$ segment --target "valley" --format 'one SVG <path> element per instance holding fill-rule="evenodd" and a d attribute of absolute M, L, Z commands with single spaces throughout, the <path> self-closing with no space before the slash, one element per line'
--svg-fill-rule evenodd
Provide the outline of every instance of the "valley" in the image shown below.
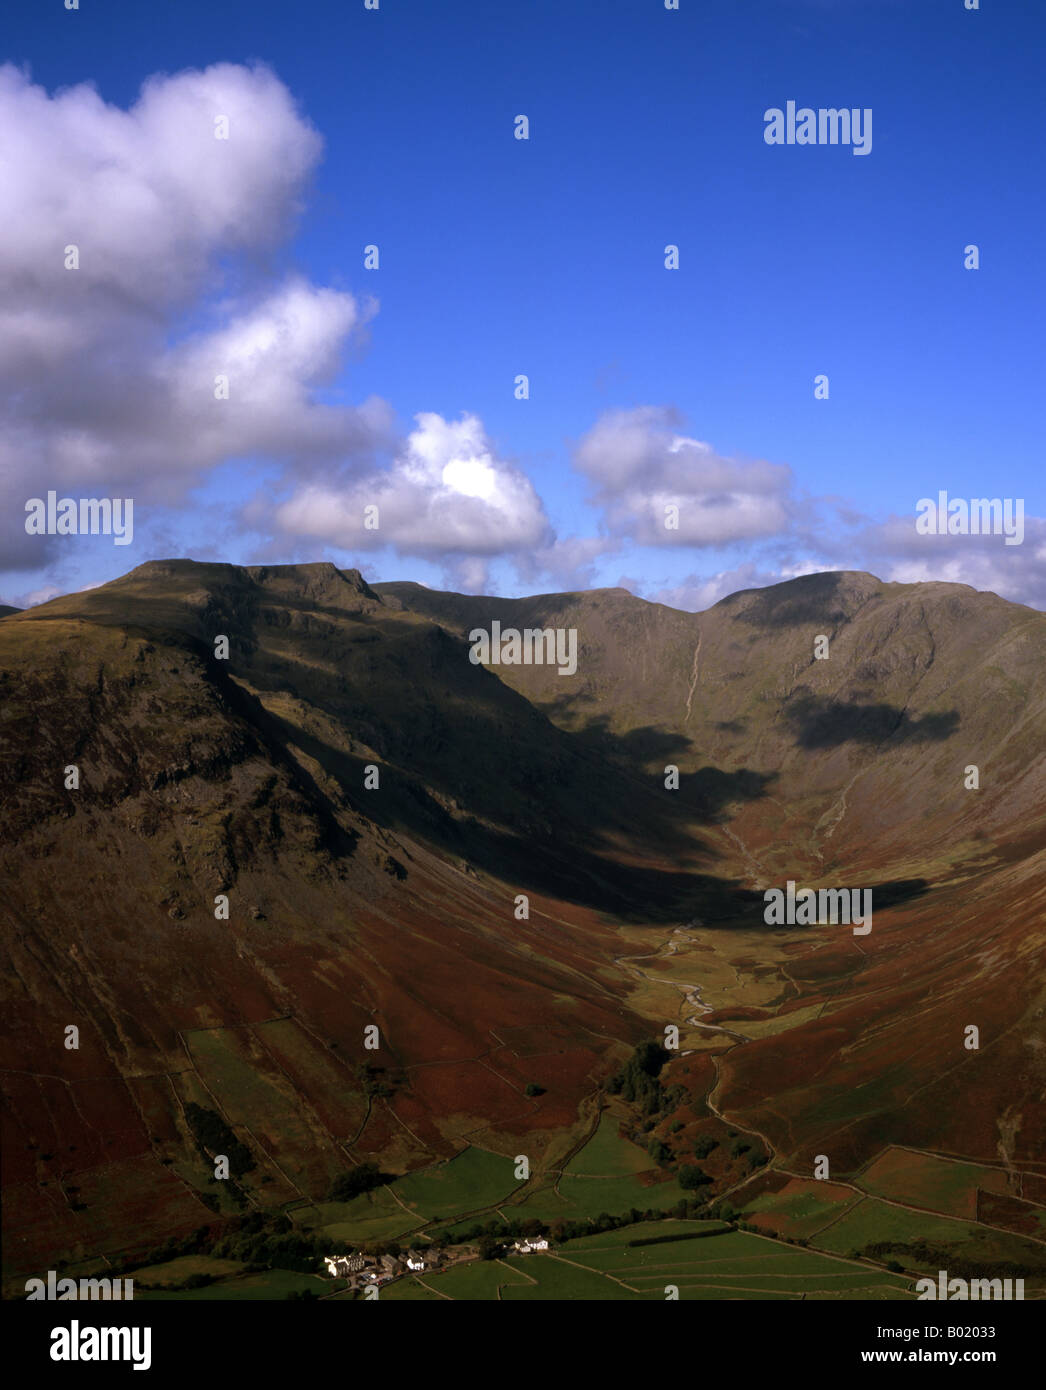
<path fill-rule="evenodd" d="M 817 575 L 732 597 L 696 616 L 640 601 L 618 589 L 505 601 L 378 584 L 330 565 L 251 568 L 164 560 L 101 587 L 0 618 L 4 1016 L 2 1035 L 5 1296 L 53 1267 L 76 1277 L 149 1268 L 157 1285 L 208 1279 L 155 1297 L 346 1297 L 307 1269 L 309 1251 L 454 1242 L 477 1253 L 440 1274 L 396 1278 L 381 1298 L 662 1298 L 673 1283 L 683 1298 L 911 1297 L 912 1280 L 931 1268 L 1018 1272 L 1031 1299 L 1046 1293 L 1046 963 L 1046 617 L 956 584 L 888 585 L 861 573 Z M 791 881 L 820 890 L 860 887 L 874 900 L 874 930 L 765 920 L 763 892 Z M 469 661 L 469 630 L 576 629 L 578 669 Z M 495 1252 L 523 1224 L 549 1232 L 551 1252 L 516 1257 Z M 348 1202 L 329 1194 L 367 1163 L 385 1178 Z M 680 1044 L 642 1072 L 671 1024 Z M 682 1240 L 630 1247 L 649 1227 Z M 813 637 L 832 633 L 832 659 L 814 659 Z M 229 1180 L 214 1179 L 215 1153 L 230 1156 Z M 963 787 L 967 765 L 981 767 L 980 790 Z"/>

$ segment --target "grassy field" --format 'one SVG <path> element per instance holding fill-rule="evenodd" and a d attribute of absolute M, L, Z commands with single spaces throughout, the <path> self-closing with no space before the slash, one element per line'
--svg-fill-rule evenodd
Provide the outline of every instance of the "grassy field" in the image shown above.
<path fill-rule="evenodd" d="M 424 1285 L 413 1277 L 398 1280 L 380 1289 L 379 1301 L 424 1301 L 437 1303 L 446 1301 L 440 1295 Z"/>
<path fill-rule="evenodd" d="M 535 1217 L 544 1221 L 592 1219 L 603 1213 L 622 1215 L 635 1208 L 642 1212 L 648 1209 L 662 1210 L 674 1207 L 686 1194 L 674 1178 L 646 1187 L 636 1176 L 602 1178 L 574 1176 L 568 1173 L 559 1180 L 558 1189 L 550 1182 L 529 1195 L 517 1209 L 522 1217 Z"/>
<path fill-rule="evenodd" d="M 307 1192 L 322 1189 L 345 1165 L 344 1155 L 339 1152 L 318 1117 L 289 1088 L 271 1059 L 254 1043 L 255 1053 L 250 1050 L 254 1040 L 232 1028 L 188 1031 L 186 1041 L 200 1075 L 219 1099 L 232 1126 L 249 1126 L 256 1138 L 253 1144 L 245 1131 L 242 1136 L 254 1152 L 262 1143 L 291 1180 Z"/>
<path fill-rule="evenodd" d="M 844 1211 L 862 1200 L 861 1194 L 839 1185 L 799 1178 L 791 1180 L 777 1192 L 762 1192 L 743 1206 L 745 1220 L 796 1239 L 811 1237 Z"/>
<path fill-rule="evenodd" d="M 499 1285 L 513 1286 L 527 1284 L 527 1279 L 505 1261 L 480 1261 L 450 1268 L 439 1274 L 423 1276 L 427 1284 L 444 1296 L 464 1300 L 477 1300 L 496 1299 Z"/>
<path fill-rule="evenodd" d="M 245 1273 L 199 1289 L 175 1292 L 152 1292 L 135 1290 L 135 1299 L 152 1300 L 282 1300 L 291 1292 L 299 1292 L 307 1289 L 319 1295 L 331 1293 L 333 1285 L 331 1281 L 312 1275 L 277 1269 L 249 1274 Z"/>
<path fill-rule="evenodd" d="M 932 1155 L 891 1148 L 860 1176 L 859 1186 L 873 1194 L 956 1217 L 977 1218 L 977 1188 L 1003 1195 L 1009 1190 L 1005 1171 L 987 1166 L 941 1159 Z"/>
<path fill-rule="evenodd" d="M 423 1278 L 434 1292 L 426 1292 L 413 1280 L 401 1280 L 382 1290 L 381 1299 L 431 1299 L 441 1294 L 456 1299 L 517 1301 L 665 1301 L 667 1286 L 676 1286 L 681 1300 L 712 1301 L 726 1299 L 778 1300 L 783 1299 L 911 1299 L 911 1282 L 908 1278 L 727 1228 L 720 1223 L 649 1222 L 568 1242 L 552 1253 L 473 1263 Z M 628 1241 L 666 1235 L 669 1231 L 684 1238 L 654 1245 L 630 1246 Z"/>
<path fill-rule="evenodd" d="M 600 1274 L 553 1256 L 536 1255 L 510 1258 L 506 1262 L 510 1268 L 528 1276 L 533 1282 L 525 1282 L 502 1289 L 503 1301 L 529 1300 L 534 1301 L 587 1300 L 609 1301 L 636 1300 L 637 1293 Z"/>
<path fill-rule="evenodd" d="M 296 1225 L 303 1230 L 326 1235 L 333 1241 L 354 1244 L 393 1239 L 418 1226 L 422 1218 L 405 1210 L 396 1200 L 389 1188 L 378 1188 L 347 1202 L 323 1202 L 295 1209 L 290 1214 Z"/>
<path fill-rule="evenodd" d="M 564 1173 L 574 1176 L 607 1178 L 627 1176 L 652 1170 L 656 1166 L 645 1151 L 629 1141 L 618 1137 L 619 1120 L 613 1112 L 605 1111 L 601 1117 L 597 1131 L 585 1146 L 567 1163 Z"/>
<path fill-rule="evenodd" d="M 627 1242 L 651 1234 L 702 1229 L 703 1222 L 652 1223 L 568 1242 L 557 1253 L 558 1257 L 648 1296 L 664 1298 L 666 1285 L 677 1285 L 681 1298 L 880 1296 L 907 1296 L 908 1279 L 746 1233 L 734 1231 L 636 1247 Z"/>
<path fill-rule="evenodd" d="M 135 1297 L 146 1284 L 175 1283 L 197 1274 L 208 1274 L 217 1279 L 241 1274 L 244 1266 L 238 1261 L 197 1254 L 178 1257 L 165 1263 L 148 1266 L 133 1270 L 128 1277 L 134 1279 Z"/>
<path fill-rule="evenodd" d="M 513 1159 L 470 1147 L 446 1163 L 414 1172 L 396 1181 L 392 1188 L 403 1204 L 417 1214 L 417 1222 L 439 1218 L 488 1207 L 510 1195 L 521 1185 L 514 1177 Z"/>
<path fill-rule="evenodd" d="M 888 1241 L 906 1243 L 922 1239 L 933 1244 L 956 1245 L 976 1234 L 977 1228 L 960 1220 L 904 1210 L 869 1196 L 814 1238 L 813 1243 L 820 1249 L 842 1253 L 863 1248 L 869 1244 Z"/>

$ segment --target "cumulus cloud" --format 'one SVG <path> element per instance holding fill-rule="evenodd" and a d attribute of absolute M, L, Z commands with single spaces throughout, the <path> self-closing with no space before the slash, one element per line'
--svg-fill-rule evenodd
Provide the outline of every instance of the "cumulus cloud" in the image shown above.
<path fill-rule="evenodd" d="M 336 371 L 347 342 L 362 330 L 376 307 L 292 275 L 280 280 L 270 262 L 291 231 L 323 143 L 276 77 L 265 68 L 218 64 L 204 70 L 150 78 L 128 111 L 108 104 L 86 83 L 51 95 L 10 64 L 0 67 L 0 177 L 5 193 L 5 215 L 0 225 L 0 370 L 5 384 L 0 471 L 5 478 L 4 563 L 9 568 L 40 566 L 51 538 L 24 535 L 24 501 L 51 488 L 174 504 L 209 470 L 229 458 L 257 456 L 306 470 L 378 449 L 392 428 L 389 409 L 375 400 L 358 409 L 322 404 L 315 393 Z M 228 139 L 214 138 L 218 118 L 228 122 Z M 219 375 L 228 378 L 228 399 L 220 399 Z M 78 269 L 67 268 L 70 247 L 76 247 Z M 226 284 L 230 266 L 235 266 L 235 294 Z"/>
<path fill-rule="evenodd" d="M 522 579 L 528 584 L 552 582 L 560 591 L 579 591 L 596 586 L 597 563 L 620 548 L 620 543 L 608 537 L 571 536 L 557 539 L 548 545 L 519 557 L 517 567 Z"/>
<path fill-rule="evenodd" d="M 677 584 L 656 588 L 652 591 L 632 590 L 651 601 L 684 611 L 697 612 L 705 610 L 732 593 L 776 583 L 790 576 L 767 569 L 754 562 L 748 562 L 704 577 L 691 573 Z M 633 588 L 632 583 L 627 584 L 622 580 L 623 586 Z"/>
<path fill-rule="evenodd" d="M 909 583 L 933 581 L 965 584 L 1041 610 L 1046 608 L 1046 519 L 1026 517 L 1023 545 L 1007 547 L 1000 536 L 921 536 L 914 530 L 914 517 L 893 515 L 881 524 L 851 514 L 854 525 L 842 525 L 843 511 L 835 510 L 835 526 L 827 513 L 816 530 L 807 524 L 760 546 L 754 558 L 710 574 L 690 573 L 677 583 L 660 586 L 619 581 L 645 598 L 689 611 L 702 611 L 737 590 L 768 586 L 810 573 L 838 570 L 865 570 L 886 582 Z"/>
<path fill-rule="evenodd" d="M 415 417 L 417 426 L 387 468 L 333 485 L 317 481 L 302 487 L 275 510 L 275 522 L 284 533 L 322 539 L 347 549 L 374 548 L 390 545 L 400 553 L 427 557 L 492 557 L 526 550 L 550 542 L 551 530 L 541 501 L 526 474 L 499 456 L 477 417 L 466 413 L 457 422 L 424 411 Z M 377 529 L 367 529 L 364 518 L 376 506 Z"/>
<path fill-rule="evenodd" d="M 867 524 L 851 538 L 852 552 L 864 557 L 881 578 L 895 582 L 909 583 L 933 580 L 966 584 L 1039 609 L 1046 609 L 1046 518 L 1025 515 L 1023 543 L 1009 546 L 1000 535 L 921 535 L 915 531 L 915 509 L 910 517 L 892 515 L 882 524 Z"/>
<path fill-rule="evenodd" d="M 648 545 L 714 547 L 776 534 L 788 524 L 791 510 L 789 500 L 792 476 L 788 467 L 759 461 L 747 462 L 721 457 L 707 443 L 679 434 L 680 416 L 671 408 L 643 406 L 605 413 L 580 442 L 575 452 L 575 464 L 595 485 L 595 502 L 602 507 L 608 532 Z M 668 507 L 678 508 L 678 528 L 665 527 Z"/>

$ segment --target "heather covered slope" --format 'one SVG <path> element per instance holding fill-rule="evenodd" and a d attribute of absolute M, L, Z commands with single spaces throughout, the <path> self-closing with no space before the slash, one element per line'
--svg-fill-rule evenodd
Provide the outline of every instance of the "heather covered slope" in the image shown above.
<path fill-rule="evenodd" d="M 1046 1150 L 1043 1049 L 1046 996 L 1046 616 L 960 584 L 884 584 L 869 574 L 829 573 L 733 595 L 698 616 L 646 604 L 620 589 L 510 601 L 442 594 L 405 584 L 376 585 L 375 591 L 464 633 L 498 618 L 505 626 L 573 625 L 579 630 L 579 676 L 569 681 L 546 666 L 501 666 L 498 676 L 610 759 L 658 780 L 671 762 L 683 773 L 680 801 L 716 791 L 721 827 L 703 831 L 746 886 L 761 889 L 785 883 L 872 886 L 877 906 L 875 933 L 857 942 L 836 931 L 790 945 L 778 1010 L 795 1020 L 784 1049 L 777 1032 L 728 1049 L 718 1073 L 719 1104 L 769 1134 L 784 1152 L 804 1165 L 829 1145 L 849 1168 L 886 1129 L 900 1142 L 936 1143 L 961 1151 L 1039 1159 Z M 986 1035 L 978 1052 L 961 1053 L 961 1028 L 975 1022 Z M 744 1005 L 708 1016 L 745 1034 Z M 829 637 L 827 660 L 813 656 L 819 635 Z M 965 787 L 970 766 L 978 767 L 979 789 Z"/>
<path fill-rule="evenodd" d="M 209 1175 L 192 1133 L 193 1104 L 220 1115 L 254 1158 L 237 1180 L 250 1203 L 270 1208 L 321 1195 L 335 1172 L 369 1157 L 400 1173 L 453 1153 L 466 1143 L 555 1166 L 589 1130 L 597 1089 L 637 1041 L 679 1021 L 693 1101 L 684 1132 L 720 1113 L 765 1138 L 777 1161 L 807 1168 L 824 1151 L 836 1172 L 855 1171 L 889 1142 L 926 1146 L 1031 1171 L 1044 1153 L 1044 925 L 1046 914 L 1046 617 L 960 585 L 885 585 L 867 575 L 818 575 L 734 596 L 699 616 L 641 602 L 621 589 L 508 601 L 440 594 L 411 585 L 375 585 L 330 565 L 249 568 L 170 561 L 146 564 L 117 582 L 5 617 L 0 625 L 4 1140 L 8 1266 L 34 1270 L 61 1252 L 84 1257 L 193 1227 L 236 1203 Z M 759 890 L 786 880 L 875 889 L 875 930 L 857 939 L 845 927 L 767 928 Z M 535 666 L 481 668 L 468 661 L 468 631 L 497 617 L 506 625 L 577 627 L 577 676 Z M 367 1023 L 380 1026 L 380 1051 L 361 1049 Z M 814 636 L 830 636 L 830 659 L 813 660 Z M 980 1050 L 963 1049 L 966 1025 L 981 1028 Z M 229 921 L 214 919 L 215 894 L 229 895 Z M 79 1051 L 62 1047 L 67 1024 L 81 1028 Z M 664 789 L 667 763 L 682 771 L 679 792 Z M 517 893 L 530 895 L 529 922 L 513 913 Z M 980 790 L 963 788 L 967 765 L 980 767 Z M 66 766 L 80 768 L 80 790 L 65 790 Z"/>

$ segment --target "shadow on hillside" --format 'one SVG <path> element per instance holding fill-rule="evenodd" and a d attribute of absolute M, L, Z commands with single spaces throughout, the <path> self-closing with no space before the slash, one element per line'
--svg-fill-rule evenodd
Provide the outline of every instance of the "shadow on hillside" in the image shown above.
<path fill-rule="evenodd" d="M 709 767 L 681 776 L 678 792 L 665 789 L 663 768 L 689 754 L 691 740 L 646 726 L 617 737 L 597 718 L 582 733 L 565 732 L 491 672 L 468 661 L 468 643 L 439 627 L 359 612 L 338 614 L 313 601 L 282 594 L 270 601 L 235 590 L 212 597 L 195 612 L 172 594 L 145 595 L 129 606 L 147 634 L 191 647 L 223 689 L 231 709 L 255 728 L 316 809 L 332 854 L 352 854 L 356 838 L 338 826 L 339 813 L 349 806 L 363 817 L 463 859 L 509 886 L 583 905 L 617 920 L 641 923 L 736 920 L 749 912 L 754 896 L 732 879 L 702 872 L 721 856 L 693 827 L 721 820 L 730 804 L 764 797 L 774 774 Z M 231 661 L 214 663 L 212 635 L 199 636 L 219 623 L 233 635 Z M 341 789 L 309 774 L 286 747 L 292 742 L 316 762 Z M 381 790 L 364 791 L 364 768 L 371 760 L 381 764 Z M 264 694 L 271 708 L 239 685 L 236 676 Z"/>
<path fill-rule="evenodd" d="M 725 602 L 747 598 L 746 608 L 734 615 L 737 621 L 765 628 L 773 628 L 820 624 L 824 626 L 835 626 L 850 621 L 850 615 L 838 604 L 842 577 L 837 571 L 802 576 L 787 582 L 787 592 L 778 592 L 786 586 L 774 586 L 765 590 L 747 591 L 733 595 Z"/>
<path fill-rule="evenodd" d="M 730 894 L 729 901 L 734 913 L 718 918 L 713 917 L 701 918 L 701 925 L 706 929 L 726 928 L 786 933 L 804 929 L 792 923 L 768 924 L 765 919 L 767 904 L 762 891 L 739 889 Z M 823 888 L 870 890 L 872 897 L 871 904 L 873 913 L 899 907 L 921 898 L 932 889 L 932 884 L 924 878 L 885 881 L 879 884 L 858 883 L 841 870 L 834 883 L 818 885 Z M 785 889 L 785 882 L 768 884 L 768 888 Z"/>
<path fill-rule="evenodd" d="M 714 920 L 737 916 L 742 900 L 736 882 L 685 867 L 719 854 L 693 831 L 695 821 L 716 822 L 728 802 L 763 796 L 770 776 L 708 768 L 682 778 L 680 791 L 665 790 L 663 775 L 643 775 L 597 754 L 591 743 L 557 728 L 493 674 L 458 659 L 465 645 L 442 630 L 426 628 L 400 634 L 401 640 L 367 656 L 366 683 L 292 660 L 271 671 L 251 667 L 251 684 L 281 692 L 292 690 L 345 731 L 345 747 L 314 723 L 287 716 L 246 694 L 251 722 L 277 747 L 295 744 L 339 784 L 340 798 L 309 779 L 312 796 L 326 801 L 326 818 L 333 821 L 340 804 L 392 831 L 405 834 L 523 891 L 556 897 L 629 922 L 674 923 L 695 915 Z M 365 768 L 373 761 L 380 766 L 380 789 L 365 791 Z M 654 731 L 638 731 L 645 747 L 661 736 Z"/>
<path fill-rule="evenodd" d="M 888 881 L 878 885 L 870 885 L 872 893 L 873 910 L 881 910 L 899 906 L 910 902 L 925 895 L 932 887 L 929 881 L 923 878 Z"/>
<path fill-rule="evenodd" d="M 631 809 L 637 820 L 631 825 L 618 828 L 626 852 L 669 858 L 673 844 L 690 859 L 698 852 L 713 853 L 685 830 L 648 789 L 635 785 L 620 787 L 616 803 L 593 804 L 590 821 L 567 820 L 562 805 L 542 801 L 520 806 L 508 829 L 503 811 L 500 826 L 477 818 L 468 802 L 459 802 L 460 787 L 434 787 L 439 794 L 462 805 L 462 814 L 453 814 L 418 780 L 399 766 L 380 765 L 380 791 L 362 792 L 367 758 L 336 749 L 278 717 L 261 711 L 261 716 L 282 741 L 293 742 L 318 763 L 340 784 L 345 804 L 377 824 L 420 841 L 520 890 L 562 899 L 628 922 L 675 923 L 697 914 L 707 921 L 743 916 L 749 895 L 736 881 L 714 875 L 625 863 L 615 858 L 612 821 Z"/>
<path fill-rule="evenodd" d="M 584 727 L 568 735 L 593 755 L 638 777 L 651 786 L 663 787 L 666 767 L 689 761 L 695 743 L 684 735 L 651 726 L 638 727 L 621 734 L 611 732 L 608 715 L 599 714 L 590 717 Z M 721 823 L 727 808 L 739 802 L 765 797 L 780 774 L 759 772 L 746 768 L 729 771 L 706 765 L 693 771 L 680 773 L 680 788 L 670 793 L 677 811 L 684 810 L 695 820 L 709 824 Z M 565 716 L 578 697 L 567 693 L 541 708 L 553 711 L 557 719 Z"/>
<path fill-rule="evenodd" d="M 905 709 L 886 703 L 845 703 L 814 695 L 801 695 L 790 700 L 783 710 L 784 720 L 795 734 L 797 746 L 809 750 L 835 747 L 845 743 L 878 744 L 891 740 L 902 742 L 942 741 L 955 733 L 959 725 L 959 713 L 954 710 L 912 718 Z"/>

